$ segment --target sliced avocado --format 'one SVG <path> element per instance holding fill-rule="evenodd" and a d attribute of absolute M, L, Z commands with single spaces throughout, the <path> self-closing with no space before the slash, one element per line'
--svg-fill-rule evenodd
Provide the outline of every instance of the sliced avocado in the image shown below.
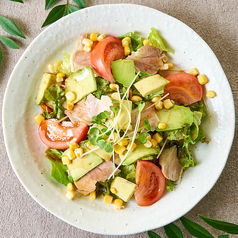
<path fill-rule="evenodd" d="M 124 201 L 127 202 L 132 196 L 134 192 L 137 185 L 125 179 L 118 176 L 113 180 L 113 182 L 111 184 L 110 191 L 114 194 L 116 195 Z"/>
<path fill-rule="evenodd" d="M 128 125 L 129 123 L 130 125 L 130 118 L 132 107 L 132 101 L 127 100 L 123 100 L 121 108 L 121 110 L 117 123 L 118 128 L 123 129 L 121 130 L 127 129 Z"/>
<path fill-rule="evenodd" d="M 89 153 L 84 156 L 79 158 L 77 157 L 76 159 L 72 160 L 72 163 L 67 165 L 70 173 L 74 181 L 76 181 L 93 169 L 103 162 L 104 160 L 100 157 L 93 153 Z"/>
<path fill-rule="evenodd" d="M 136 149 L 132 152 L 130 152 L 125 160 L 124 160 L 122 164 L 125 165 L 129 165 L 135 162 L 140 159 L 150 156 L 158 154 L 160 150 L 159 148 L 155 148 L 151 147 L 152 148 L 147 148 L 142 144 L 137 144 L 137 145 Z M 120 154 L 120 158 L 123 159 L 123 155 L 121 156 Z"/>
<path fill-rule="evenodd" d="M 39 105 L 43 103 L 44 101 L 45 90 L 53 84 L 54 84 L 56 80 L 56 76 L 53 74 L 48 73 L 44 73 L 42 78 L 41 81 L 40 85 L 36 99 L 36 101 L 35 101 L 37 105 Z"/>
<path fill-rule="evenodd" d="M 113 61 L 111 66 L 113 75 L 117 82 L 118 82 L 122 84 L 128 88 L 135 77 L 135 67 L 134 62 L 135 61 L 131 60 L 120 59 L 116 61 Z"/>
<path fill-rule="evenodd" d="M 166 129 L 160 130 L 161 129 L 157 129 L 157 131 L 168 131 L 178 129 L 180 129 L 188 125 L 188 126 L 192 125 L 193 121 L 193 112 L 187 108 L 183 106 L 174 105 L 171 109 L 166 109 L 158 110 L 156 113 L 160 121 L 161 122 L 166 124 Z"/>
<path fill-rule="evenodd" d="M 169 83 L 170 82 L 158 74 L 151 76 L 143 79 L 134 84 L 134 85 L 139 92 L 140 92 L 143 97 L 147 97 L 146 96 L 156 92 L 164 89 Z"/>
<path fill-rule="evenodd" d="M 87 66 L 84 68 L 79 70 L 74 73 L 68 78 L 65 81 L 65 93 L 69 92 L 70 91 L 74 93 L 76 97 L 74 101 L 72 101 L 73 104 L 77 103 L 79 101 L 89 94 L 97 90 L 97 86 L 96 81 L 92 68 L 91 68 Z"/>

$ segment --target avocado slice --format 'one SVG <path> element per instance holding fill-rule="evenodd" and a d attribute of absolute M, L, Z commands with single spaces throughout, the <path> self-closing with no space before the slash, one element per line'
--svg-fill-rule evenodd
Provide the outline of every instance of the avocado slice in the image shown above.
<path fill-rule="evenodd" d="M 69 92 L 70 91 L 74 93 L 76 97 L 74 101 L 72 101 L 73 104 L 77 103 L 79 101 L 89 94 L 97 90 L 97 86 L 96 81 L 92 68 L 91 68 L 87 66 L 84 68 L 79 70 L 74 73 L 68 78 L 65 81 L 65 93 Z"/>
<path fill-rule="evenodd" d="M 135 77 L 135 67 L 134 62 L 135 61 L 131 60 L 120 59 L 116 61 L 113 61 L 111 66 L 113 75 L 117 82 L 118 82 L 122 84 L 128 88 Z"/>
<path fill-rule="evenodd" d="M 166 128 L 162 130 L 161 130 L 157 128 L 157 131 L 169 131 L 173 130 L 180 129 L 186 126 L 191 126 L 193 122 L 193 112 L 184 106 L 174 105 L 172 108 L 168 109 L 164 109 L 156 111 L 156 113 L 160 121 L 161 122 L 166 124 Z"/>
<path fill-rule="evenodd" d="M 151 76 L 143 79 L 134 84 L 134 85 L 136 88 L 140 93 L 143 97 L 147 97 L 146 96 L 156 92 L 164 89 L 169 83 L 170 82 L 158 74 Z"/>
<path fill-rule="evenodd" d="M 54 84 L 56 80 L 56 76 L 53 74 L 48 73 L 44 73 L 42 77 L 40 85 L 37 96 L 35 101 L 37 105 L 39 105 L 43 103 L 44 101 L 45 90 L 53 84 Z"/>
<path fill-rule="evenodd" d="M 127 100 L 123 100 L 121 107 L 121 110 L 117 123 L 118 128 L 123 129 L 121 130 L 127 129 L 128 125 L 131 121 L 130 122 L 130 117 L 132 109 L 132 101 Z"/>
<path fill-rule="evenodd" d="M 137 160 L 142 159 L 146 157 L 152 156 L 158 154 L 160 150 L 159 148 L 155 148 L 151 147 L 152 148 L 147 148 L 142 144 L 137 144 L 137 145 L 136 149 L 132 152 L 129 153 L 127 157 L 123 162 L 122 164 L 125 165 L 129 165 L 137 161 Z M 124 158 L 123 154 L 122 157 L 120 154 L 120 158 L 122 159 Z"/>

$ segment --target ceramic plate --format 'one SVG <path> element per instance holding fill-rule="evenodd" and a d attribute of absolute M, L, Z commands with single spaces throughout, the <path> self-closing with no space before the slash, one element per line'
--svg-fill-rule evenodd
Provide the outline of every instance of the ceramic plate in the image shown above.
<path fill-rule="evenodd" d="M 125 4 L 117 4 L 113 5 L 101 5 L 87 8 L 67 16 L 53 24 L 41 33 L 30 45 L 20 59 L 11 75 L 5 94 L 3 110 L 3 122 L 5 142 L 12 166 L 19 179 L 28 192 L 40 205 L 59 218 L 76 227 L 95 233 L 121 235 L 136 233 L 160 227 L 172 222 L 185 214 L 191 209 L 206 195 L 216 182 L 224 167 L 232 144 L 234 133 L 234 102 L 228 81 L 215 55 L 206 43 L 190 28 L 178 20 L 154 9 L 137 5 Z M 100 198 L 92 201 L 87 197 L 82 197 L 69 202 L 65 196 L 66 188 L 53 180 L 50 176 L 51 165 L 44 159 L 44 152 L 45 148 L 38 136 L 37 129 L 38 127 L 34 120 L 34 116 L 41 111 L 35 104 L 35 99 L 43 72 L 47 70 L 47 64 L 63 59 L 63 50 L 71 53 L 80 34 L 93 32 L 102 33 L 118 36 L 131 31 L 135 31 L 142 36 L 147 37 L 151 27 L 156 28 L 174 50 L 175 54 L 171 55 L 169 60 L 187 71 L 196 66 L 201 73 L 208 76 L 209 82 L 206 86 L 206 90 L 213 90 L 217 93 L 217 97 L 207 100 L 210 111 L 210 119 L 203 124 L 203 130 L 212 141 L 208 144 L 200 144 L 193 149 L 198 165 L 185 171 L 182 181 L 173 192 L 166 193 L 159 202 L 149 207 L 138 207 L 134 200 L 130 201 L 123 210 L 115 210 L 113 205 L 104 204 Z M 226 101 L 226 107 L 222 106 Z"/>

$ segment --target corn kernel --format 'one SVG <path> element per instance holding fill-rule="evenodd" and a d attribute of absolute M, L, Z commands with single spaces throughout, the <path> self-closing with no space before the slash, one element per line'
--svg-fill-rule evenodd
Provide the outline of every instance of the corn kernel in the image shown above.
<path fill-rule="evenodd" d="M 204 85 L 207 83 L 208 83 L 208 77 L 207 79 L 206 75 L 202 74 L 203 75 L 199 75 L 197 76 L 199 84 Z"/>
<path fill-rule="evenodd" d="M 148 39 L 144 39 L 143 41 L 143 45 L 146 46 L 146 45 L 150 45 L 150 43 Z"/>
<path fill-rule="evenodd" d="M 103 202 L 104 200 L 104 204 L 105 203 L 111 204 L 113 200 L 113 197 L 110 195 L 106 194 L 104 197 Z"/>
<path fill-rule="evenodd" d="M 131 146 L 131 142 L 129 142 L 129 144 L 127 146 L 127 150 L 129 150 L 129 148 L 131 153 L 132 152 L 136 149 L 137 146 L 135 142 L 134 144 L 133 142 L 132 147 Z M 131 148 L 130 150 L 130 146 Z"/>
<path fill-rule="evenodd" d="M 66 75 L 64 73 L 60 72 L 61 73 L 57 73 L 56 78 L 64 78 Z"/>
<path fill-rule="evenodd" d="M 91 33 L 90 36 L 90 40 L 93 41 L 98 41 L 98 37 L 96 33 Z"/>
<path fill-rule="evenodd" d="M 133 97 L 132 95 L 131 101 L 135 103 L 136 102 L 142 101 L 142 98 L 140 96 L 136 95 L 134 95 Z"/>
<path fill-rule="evenodd" d="M 54 63 L 54 66 L 58 67 L 62 65 L 62 61 L 57 61 L 59 62 Z"/>
<path fill-rule="evenodd" d="M 211 90 L 209 91 L 207 91 L 206 96 L 210 98 L 214 98 L 216 96 L 216 92 L 215 92 Z"/>
<path fill-rule="evenodd" d="M 48 68 L 50 72 L 51 73 L 55 73 L 54 66 L 53 64 L 48 64 Z"/>
<path fill-rule="evenodd" d="M 157 143 L 160 143 L 163 139 L 163 137 L 158 133 L 157 133 L 153 135 L 153 139 L 157 141 Z"/>
<path fill-rule="evenodd" d="M 121 146 L 117 144 L 117 145 L 114 146 L 114 150 L 117 154 L 122 155 L 123 153 L 126 149 L 126 147 L 125 146 Z"/>
<path fill-rule="evenodd" d="M 151 142 L 152 143 L 152 147 L 157 147 L 158 143 L 155 139 L 151 139 L 150 143 Z"/>
<path fill-rule="evenodd" d="M 76 156 L 77 158 L 78 156 L 78 158 L 82 156 L 84 152 L 83 149 L 84 148 L 76 148 L 74 151 L 74 152 Z"/>
<path fill-rule="evenodd" d="M 162 101 L 158 101 L 155 103 L 155 107 L 158 111 L 159 110 L 163 109 L 163 102 Z"/>
<path fill-rule="evenodd" d="M 90 193 L 90 198 L 91 200 L 95 200 L 96 198 L 96 191 L 94 191 Z"/>
<path fill-rule="evenodd" d="M 99 41 L 103 40 L 106 36 L 105 34 L 102 34 L 98 36 L 97 40 Z"/>
<path fill-rule="evenodd" d="M 172 69 L 174 67 L 173 63 L 169 62 L 165 63 L 167 64 L 169 69 Z"/>
<path fill-rule="evenodd" d="M 119 199 L 115 199 L 114 204 L 115 209 L 119 210 L 125 207 L 123 205 L 123 200 Z"/>
<path fill-rule="evenodd" d="M 66 196 L 69 200 L 71 200 L 75 197 L 75 193 L 72 191 L 67 191 Z"/>
<path fill-rule="evenodd" d="M 45 117 L 41 114 L 39 113 L 34 117 L 36 122 L 39 124 L 44 120 L 45 120 Z"/>
<path fill-rule="evenodd" d="M 116 84 L 110 84 L 109 86 L 112 90 L 117 91 L 119 88 L 120 87 Z"/>
<path fill-rule="evenodd" d="M 110 190 L 112 193 L 116 194 L 117 193 L 117 189 L 115 187 L 111 187 Z"/>
<path fill-rule="evenodd" d="M 91 48 L 93 44 L 93 41 L 89 39 L 85 38 L 84 38 L 82 42 L 84 45 Z"/>
<path fill-rule="evenodd" d="M 151 140 L 151 136 L 148 132 L 147 135 L 146 139 L 150 141 Z"/>
<path fill-rule="evenodd" d="M 65 166 L 66 165 L 71 163 L 71 161 L 67 155 L 63 155 L 65 156 L 62 156 L 62 162 Z"/>
<path fill-rule="evenodd" d="M 147 148 L 153 147 L 152 146 L 152 145 L 151 141 L 147 140 L 147 142 L 143 145 Z"/>
<path fill-rule="evenodd" d="M 77 143 L 74 142 L 70 144 L 69 147 L 71 150 L 76 150 L 74 149 L 79 148 L 79 145 Z"/>
<path fill-rule="evenodd" d="M 91 47 L 87 46 L 84 46 L 83 50 L 86 52 L 90 52 L 91 51 Z"/>
<path fill-rule="evenodd" d="M 129 46 L 130 43 L 131 45 L 131 38 L 129 37 L 124 37 L 126 38 L 122 39 L 122 45 L 124 48 Z"/>
<path fill-rule="evenodd" d="M 67 103 L 67 108 L 69 111 L 73 110 L 74 106 L 74 104 L 70 102 Z"/>
<path fill-rule="evenodd" d="M 161 129 L 165 129 L 166 128 L 166 124 L 161 122 L 158 123 L 158 128 Z"/>
<path fill-rule="evenodd" d="M 111 99 L 114 100 L 119 100 L 119 94 L 116 92 L 111 94 Z"/>
<path fill-rule="evenodd" d="M 199 72 L 197 68 L 192 68 L 191 70 L 190 68 L 189 74 L 193 75 L 194 76 L 200 75 L 199 74 Z"/>
<path fill-rule="evenodd" d="M 119 141 L 118 144 L 118 145 L 123 146 L 127 146 L 129 142 L 127 141 L 129 140 L 123 139 Z"/>
<path fill-rule="evenodd" d="M 68 183 L 67 185 L 68 191 L 74 191 L 75 189 L 74 185 L 72 183 Z"/>
<path fill-rule="evenodd" d="M 124 47 L 124 52 L 125 56 L 129 55 L 130 54 L 130 50 L 129 46 L 125 46 L 127 47 Z"/>
<path fill-rule="evenodd" d="M 163 104 L 165 109 L 169 109 L 173 107 L 173 104 L 170 99 L 167 99 L 163 101 Z"/>
<path fill-rule="evenodd" d="M 159 96 L 153 98 L 152 97 L 151 102 L 154 103 L 160 100 L 162 98 Z"/>
<path fill-rule="evenodd" d="M 56 82 L 59 83 L 63 82 L 64 80 L 64 78 L 60 77 L 62 78 L 56 77 Z"/>

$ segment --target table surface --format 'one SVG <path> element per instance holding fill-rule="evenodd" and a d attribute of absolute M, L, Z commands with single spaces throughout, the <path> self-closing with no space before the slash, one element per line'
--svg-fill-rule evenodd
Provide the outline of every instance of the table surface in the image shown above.
<path fill-rule="evenodd" d="M 132 0 L 128 1 L 124 0 L 120 1 L 114 0 L 85 0 L 87 6 L 102 4 L 125 3 L 133 3 L 148 6 L 168 14 L 182 21 L 198 33 L 207 43 L 216 55 L 221 64 L 230 83 L 234 98 L 235 106 L 238 106 L 237 82 L 238 76 L 237 70 L 238 56 L 238 4 L 237 0 L 171 0 L 155 1 L 149 0 Z M 119 236 L 109 236 L 90 233 L 76 228 L 55 217 L 39 205 L 27 192 L 20 183 L 11 167 L 4 144 L 4 140 L 2 130 L 2 121 L 0 121 L 0 149 L 1 153 L 0 180 L 0 237 L 89 237 L 93 238 L 104 237 L 121 237 Z M 191 211 L 186 214 L 186 217 L 204 226 L 215 236 L 222 233 L 208 226 L 197 217 L 196 214 L 201 214 L 205 216 L 238 224 L 238 163 L 237 132 L 235 135 L 233 145 L 225 168 L 218 181 L 212 189 Z M 13 37 L 21 48 L 17 50 L 12 50 L 0 44 L 3 55 L 2 63 L 0 67 L 0 112 L 2 115 L 2 105 L 5 89 L 11 73 L 18 60 L 26 48 L 39 33 L 43 30 L 41 26 L 50 10 L 44 10 L 44 1 L 34 0 L 23 0 L 24 4 L 19 3 L 6 0 L 0 0 L 0 16 L 4 16 L 14 20 L 26 37 L 26 40 Z M 181 229 L 185 237 L 191 237 L 187 231 L 182 227 L 180 221 L 175 222 Z M 166 237 L 163 227 L 153 231 L 162 237 Z M 148 237 L 147 232 L 131 235 L 126 237 Z M 0 35 L 6 36 L 9 35 L 0 28 Z M 67 0 L 60 0 L 56 3 L 64 4 Z"/>

